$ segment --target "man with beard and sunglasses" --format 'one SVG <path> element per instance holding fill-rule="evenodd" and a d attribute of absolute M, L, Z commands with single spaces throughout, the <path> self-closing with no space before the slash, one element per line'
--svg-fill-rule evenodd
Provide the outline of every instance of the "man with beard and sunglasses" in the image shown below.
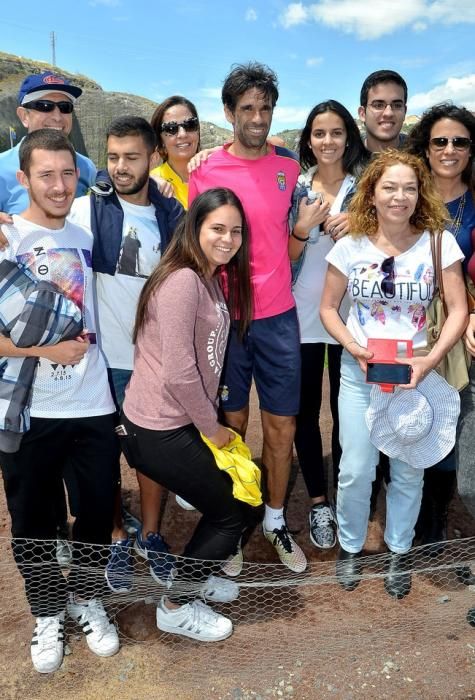
<path fill-rule="evenodd" d="M 97 303 L 100 344 L 106 359 L 117 409 L 121 407 L 128 382 L 132 373 L 134 348 L 132 338 L 137 303 L 145 281 L 158 263 L 184 210 L 176 199 L 166 197 L 160 193 L 154 180 L 149 174 L 154 162 L 156 149 L 156 135 L 151 125 L 142 117 L 124 116 L 113 120 L 107 131 L 107 171 L 100 171 L 90 195 L 75 199 L 70 214 L 71 220 L 91 229 L 94 239 L 92 264 L 96 277 Z M 142 525 L 136 532 L 135 551 L 149 562 L 151 576 L 159 583 L 167 583 L 174 570 L 172 557 L 167 556 L 168 547 L 157 531 L 162 492 L 160 486 L 142 474 L 137 473 L 140 489 L 142 512 Z M 120 493 L 118 489 L 111 555 L 106 571 L 106 579 L 111 590 L 116 593 L 128 591 L 132 585 L 133 566 L 130 551 L 131 542 L 121 520 Z"/>
<path fill-rule="evenodd" d="M 82 93 L 82 89 L 63 77 L 49 71 L 27 76 L 19 88 L 17 114 L 19 119 L 29 133 L 42 128 L 48 128 L 60 130 L 68 137 L 72 130 L 75 101 Z M 16 215 L 28 207 L 28 191 L 17 181 L 16 174 L 19 169 L 19 155 L 20 141 L 16 146 L 0 154 L 0 211 Z M 84 155 L 76 153 L 79 175 L 76 196 L 84 195 L 95 180 L 96 169 L 92 161 Z"/>

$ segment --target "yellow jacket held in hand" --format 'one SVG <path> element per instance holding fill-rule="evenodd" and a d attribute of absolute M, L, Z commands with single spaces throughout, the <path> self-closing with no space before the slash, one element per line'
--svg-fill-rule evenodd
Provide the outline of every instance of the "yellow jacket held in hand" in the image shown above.
<path fill-rule="evenodd" d="M 261 472 L 259 468 L 251 459 L 251 452 L 240 436 L 234 431 L 230 431 L 234 433 L 235 437 L 230 443 L 221 449 L 209 441 L 205 436 L 201 434 L 202 439 L 212 452 L 214 456 L 218 468 L 228 473 L 232 479 L 233 483 L 233 496 L 237 499 L 245 502 L 253 506 L 258 506 L 262 504 L 262 496 L 260 487 L 261 479 Z"/>

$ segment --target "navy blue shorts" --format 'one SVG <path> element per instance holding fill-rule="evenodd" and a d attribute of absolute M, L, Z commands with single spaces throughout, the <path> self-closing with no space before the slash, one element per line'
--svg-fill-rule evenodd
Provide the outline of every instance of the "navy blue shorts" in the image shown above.
<path fill-rule="evenodd" d="M 243 342 L 239 341 L 235 324 L 231 329 L 228 348 L 220 387 L 221 406 L 224 411 L 239 411 L 248 405 L 252 381 L 254 377 L 261 409 L 278 416 L 291 416 L 299 414 L 300 392 L 300 341 L 299 328 L 296 310 L 294 308 L 270 318 L 253 320 Z"/>

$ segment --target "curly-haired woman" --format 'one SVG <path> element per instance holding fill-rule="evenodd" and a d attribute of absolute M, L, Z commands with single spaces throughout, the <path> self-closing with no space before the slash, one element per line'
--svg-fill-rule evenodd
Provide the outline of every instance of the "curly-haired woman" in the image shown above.
<path fill-rule="evenodd" d="M 381 154 L 372 161 L 363 175 L 349 209 L 350 235 L 337 242 L 327 256 L 329 264 L 320 312 L 322 320 L 329 333 L 343 346 L 339 403 L 341 456 L 337 509 L 340 549 L 337 564 L 337 577 L 344 588 L 351 591 L 358 585 L 361 568 L 358 558 L 366 538 L 370 506 L 371 487 L 378 458 L 378 449 L 372 444 L 365 420 L 365 412 L 369 405 L 371 385 L 366 383 L 364 373 L 373 354 L 366 349 L 369 338 L 411 340 L 416 351 L 426 347 L 426 310 L 434 291 L 434 274 L 431 251 L 431 235 L 444 229 L 447 214 L 426 167 L 417 156 L 391 150 Z M 384 587 L 390 596 L 401 598 L 409 593 L 411 584 L 406 555 L 411 547 L 422 494 L 423 471 L 397 458 L 390 458 L 391 481 L 387 488 L 385 542 L 391 554 Z M 411 381 L 404 387 L 413 388 L 436 366 L 464 331 L 467 321 L 467 311 L 461 261 L 464 256 L 451 233 L 443 232 L 441 264 L 448 311 L 448 316 L 438 341 L 428 354 L 404 360 L 412 366 Z M 352 303 L 347 324 L 343 323 L 338 311 L 343 296 L 347 290 Z"/>

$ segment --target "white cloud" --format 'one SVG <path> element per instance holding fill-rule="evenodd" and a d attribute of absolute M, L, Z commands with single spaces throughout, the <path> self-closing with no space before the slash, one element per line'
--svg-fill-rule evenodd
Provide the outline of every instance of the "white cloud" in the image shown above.
<path fill-rule="evenodd" d="M 256 21 L 258 17 L 256 10 L 253 8 L 248 8 L 245 14 L 245 20 L 248 21 Z"/>
<path fill-rule="evenodd" d="M 221 99 L 222 89 L 218 87 L 213 87 L 211 88 L 201 88 L 200 91 L 201 95 L 206 98 L 217 99 Z"/>
<path fill-rule="evenodd" d="M 306 65 L 309 67 L 315 67 L 321 65 L 323 61 L 323 57 L 310 57 L 306 59 Z"/>
<path fill-rule="evenodd" d="M 475 5 L 472 0 L 436 0 L 433 2 L 426 2 L 429 7 L 429 15 L 431 20 L 435 21 L 439 21 L 445 24 L 455 24 L 460 23 L 475 22 Z"/>
<path fill-rule="evenodd" d="M 280 17 L 280 21 L 282 25 L 286 28 L 300 24 L 306 22 L 308 18 L 308 10 L 304 7 L 302 3 L 290 3 Z"/>
<path fill-rule="evenodd" d="M 386 3 L 363 3 L 359 0 L 322 0 L 317 4 L 310 5 L 310 13 L 313 20 L 349 34 L 355 34 L 362 39 L 374 39 L 394 31 L 416 21 L 420 17 L 420 13 L 423 8 L 423 0 L 400 0 L 396 3 L 392 3 L 390 13 Z"/>
<path fill-rule="evenodd" d="M 413 25 L 412 27 L 413 31 L 417 33 L 421 33 L 425 31 L 426 30 L 428 26 L 426 22 L 420 21 L 416 21 Z"/>
<path fill-rule="evenodd" d="M 475 110 L 475 73 L 459 78 L 449 77 L 445 83 L 439 85 L 426 92 L 413 95 L 408 101 L 408 111 L 414 113 L 418 113 L 434 104 L 445 101 L 450 100 L 455 104 L 464 106 L 471 110 Z"/>
<path fill-rule="evenodd" d="M 471 0 L 402 0 L 392 3 L 389 10 L 387 3 L 365 3 L 360 0 L 319 0 L 313 4 L 289 3 L 280 17 L 280 22 L 286 29 L 312 20 L 318 24 L 322 24 L 348 34 L 353 34 L 364 40 L 375 39 L 406 27 L 412 28 L 415 32 L 423 32 L 429 24 L 438 23 L 446 24 L 467 23 L 475 23 L 475 3 Z"/>

